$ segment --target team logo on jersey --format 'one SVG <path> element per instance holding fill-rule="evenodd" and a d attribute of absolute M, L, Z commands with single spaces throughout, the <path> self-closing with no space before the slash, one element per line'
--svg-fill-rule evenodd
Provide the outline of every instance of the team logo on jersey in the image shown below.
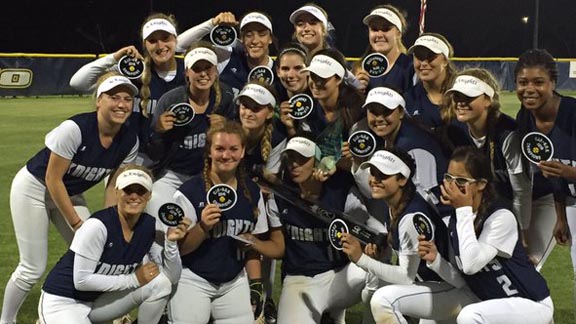
<path fill-rule="evenodd" d="M 237 34 L 236 29 L 229 25 L 217 25 L 211 30 L 210 35 L 210 39 L 213 44 L 220 46 L 228 46 L 232 44 L 237 39 Z"/>
<path fill-rule="evenodd" d="M 425 216 L 422 214 L 415 214 L 413 217 L 413 223 L 418 234 L 424 236 L 426 241 L 430 241 L 434 239 L 434 235 L 433 226 L 429 218 Z"/>
<path fill-rule="evenodd" d="M 160 219 L 165 225 L 170 226 L 177 226 L 181 221 L 184 217 L 184 212 L 182 208 L 178 205 L 173 203 L 165 203 L 160 207 L 158 211 L 158 215 Z"/>
<path fill-rule="evenodd" d="M 542 161 L 549 161 L 552 157 L 554 153 L 554 149 L 552 141 L 545 135 L 539 132 L 532 132 L 527 134 L 526 134 L 522 140 L 521 147 L 522 145 L 522 152 L 527 159 L 532 162 L 536 164 Z"/>
<path fill-rule="evenodd" d="M 355 131 L 348 139 L 349 147 L 350 151 L 354 156 L 361 157 L 366 157 L 371 155 L 375 151 L 376 147 L 376 140 L 374 136 L 370 132 L 366 131 Z"/>
<path fill-rule="evenodd" d="M 382 76 L 386 74 L 388 70 L 389 64 L 388 60 L 387 60 L 386 56 L 380 53 L 373 53 L 368 55 L 363 59 L 362 64 L 363 69 L 369 74 L 369 76 L 373 78 Z"/>
<path fill-rule="evenodd" d="M 190 104 L 186 103 L 181 103 L 173 105 L 168 109 L 175 114 L 175 118 L 174 125 L 175 127 L 179 127 L 184 126 L 188 124 L 193 120 L 195 116 L 195 112 L 193 108 Z"/>
<path fill-rule="evenodd" d="M 231 186 L 224 184 L 218 184 L 211 187 L 207 193 L 206 198 L 207 202 L 215 204 L 219 207 L 221 211 L 226 211 L 232 208 L 236 204 L 237 200 L 237 194 L 235 190 Z"/>
<path fill-rule="evenodd" d="M 341 241 L 343 233 L 350 233 L 347 224 L 341 219 L 336 218 L 330 224 L 328 228 L 328 237 L 331 244 L 335 249 L 340 250 L 344 249 Z"/>
<path fill-rule="evenodd" d="M 120 72 L 125 76 L 130 79 L 135 79 L 140 78 L 144 71 L 145 66 L 142 60 L 126 55 L 119 60 L 117 65 Z"/>
<path fill-rule="evenodd" d="M 272 84 L 274 80 L 274 73 L 268 66 L 262 65 L 253 68 L 249 73 L 248 78 L 248 82 L 255 80 L 259 82 L 269 84 L 267 85 L 272 85 Z"/>
<path fill-rule="evenodd" d="M 292 109 L 289 114 L 293 119 L 303 119 L 307 117 L 312 111 L 314 106 L 312 98 L 308 95 L 303 93 L 292 96 L 289 100 L 289 104 Z"/>

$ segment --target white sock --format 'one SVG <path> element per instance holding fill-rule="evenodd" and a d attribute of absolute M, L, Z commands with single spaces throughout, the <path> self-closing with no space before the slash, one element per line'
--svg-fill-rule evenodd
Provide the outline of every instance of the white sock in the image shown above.
<path fill-rule="evenodd" d="M 6 324 L 15 323 L 17 314 L 27 295 L 29 291 L 24 291 L 16 285 L 12 279 L 9 279 L 5 289 L 1 316 L 0 320 L 0 324 Z"/>

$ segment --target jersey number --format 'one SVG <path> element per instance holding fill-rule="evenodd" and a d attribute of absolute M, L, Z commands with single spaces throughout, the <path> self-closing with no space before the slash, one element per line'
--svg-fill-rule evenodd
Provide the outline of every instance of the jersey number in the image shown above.
<path fill-rule="evenodd" d="M 511 289 L 512 282 L 510 280 L 506 275 L 502 275 L 496 278 L 498 282 L 502 287 L 503 291 L 505 292 L 507 296 L 513 296 L 518 294 L 518 291 L 515 289 Z"/>

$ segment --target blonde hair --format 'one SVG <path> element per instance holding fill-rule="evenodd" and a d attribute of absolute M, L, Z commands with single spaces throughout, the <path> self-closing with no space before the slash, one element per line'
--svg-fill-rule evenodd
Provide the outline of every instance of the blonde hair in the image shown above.
<path fill-rule="evenodd" d="M 219 77 L 218 73 L 216 73 L 216 77 L 214 82 L 212 86 L 212 90 L 213 90 L 215 95 L 214 108 L 213 112 L 217 110 L 217 109 L 220 105 L 222 98 L 222 96 L 220 84 Z M 185 51 L 184 55 L 188 54 L 191 51 L 196 48 L 207 48 L 214 52 L 215 52 L 215 48 L 212 44 L 212 43 L 202 40 L 192 43 L 191 46 Z M 188 81 L 186 81 L 188 85 Z"/>
<path fill-rule="evenodd" d="M 143 42 L 143 50 L 144 62 L 145 68 L 143 73 L 141 79 L 142 84 L 139 92 L 141 101 L 140 102 L 140 109 L 143 116 L 148 117 L 149 115 L 148 107 L 150 100 L 151 91 L 150 90 L 150 84 L 152 77 L 153 62 L 151 57 L 146 49 L 146 44 L 144 39 Z M 144 25 L 148 22 L 153 19 L 167 19 L 177 30 L 177 25 L 175 17 L 173 15 L 169 15 L 162 13 L 155 13 L 148 16 L 142 24 L 140 30 L 142 31 Z M 142 33 L 141 35 L 140 35 L 143 40 Z"/>

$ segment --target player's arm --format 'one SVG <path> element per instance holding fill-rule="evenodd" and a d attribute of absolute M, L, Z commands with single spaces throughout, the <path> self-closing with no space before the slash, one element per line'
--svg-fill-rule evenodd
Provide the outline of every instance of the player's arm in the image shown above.
<path fill-rule="evenodd" d="M 244 233 L 239 235 L 253 243 L 245 246 L 248 247 L 271 259 L 280 259 L 284 256 L 285 248 L 285 243 L 277 205 L 273 196 L 270 195 L 265 206 L 266 213 L 269 225 L 269 238 L 265 240 L 262 240 L 260 235 L 256 235 L 249 233 Z"/>
<path fill-rule="evenodd" d="M 71 163 L 71 161 L 51 151 L 47 167 L 45 179 L 46 186 L 52 199 L 59 210 L 73 230 L 76 231 L 81 226 L 83 221 L 77 213 L 69 196 L 63 181 L 63 178 L 67 171 Z"/>

